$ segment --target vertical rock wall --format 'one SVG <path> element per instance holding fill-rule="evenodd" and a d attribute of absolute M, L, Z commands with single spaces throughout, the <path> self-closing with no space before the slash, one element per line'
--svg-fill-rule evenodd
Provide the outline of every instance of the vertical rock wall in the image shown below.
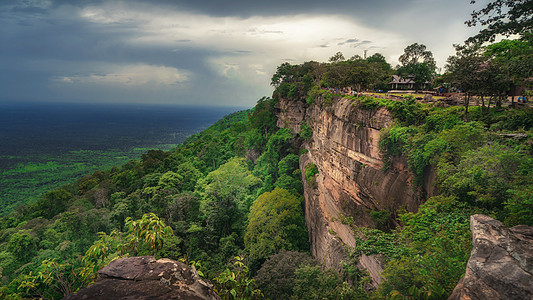
<path fill-rule="evenodd" d="M 309 230 L 312 254 L 329 267 L 340 269 L 345 258 L 344 246 L 355 247 L 355 242 L 352 230 L 349 225 L 340 222 L 341 217 L 352 217 L 356 226 L 376 226 L 375 222 L 370 216 L 370 212 L 388 210 L 393 213 L 402 208 L 415 212 L 423 199 L 420 192 L 412 186 L 412 175 L 408 172 L 406 162 L 399 158 L 393 162 L 393 168 L 387 172 L 383 171 L 383 162 L 380 157 L 378 149 L 380 130 L 393 124 L 392 115 L 384 108 L 373 110 L 360 109 L 356 101 L 340 97 L 327 106 L 322 99 L 318 99 L 314 105 L 308 106 L 300 101 L 281 99 L 277 107 L 278 127 L 290 128 L 295 133 L 299 133 L 302 122 L 306 122 L 313 130 L 313 137 L 304 146 L 309 152 L 301 156 L 300 161 L 301 170 L 305 170 L 305 166 L 310 163 L 316 164 L 319 170 L 315 186 L 304 182 L 306 223 Z M 370 272 L 375 287 L 380 281 L 381 265 L 378 258 L 362 256 L 359 263 Z"/>

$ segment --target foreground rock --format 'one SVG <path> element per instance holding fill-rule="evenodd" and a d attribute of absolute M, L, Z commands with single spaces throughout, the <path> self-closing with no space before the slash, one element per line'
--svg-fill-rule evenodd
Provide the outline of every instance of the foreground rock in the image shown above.
<path fill-rule="evenodd" d="M 471 228 L 473 235 L 473 249 L 467 265 L 465 276 L 461 279 L 448 300 L 463 299 L 533 299 L 533 227 L 522 225 L 516 226 L 508 229 L 500 222 L 484 215 L 472 215 L 471 220 Z"/>
<path fill-rule="evenodd" d="M 195 269 L 183 263 L 168 259 L 162 259 L 156 260 L 151 256 L 143 256 L 118 259 L 112 262 L 98 272 L 98 277 L 97 282 L 79 291 L 78 293 L 69 295 L 63 299 L 136 299 L 185 299 L 189 300 L 204 299 L 221 299 L 214 292 L 211 284 L 202 280 L 199 276 Z"/>

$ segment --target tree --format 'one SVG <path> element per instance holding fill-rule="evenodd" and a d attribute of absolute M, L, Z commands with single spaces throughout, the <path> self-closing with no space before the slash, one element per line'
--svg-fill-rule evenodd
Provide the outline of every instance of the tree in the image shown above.
<path fill-rule="evenodd" d="M 472 12 L 471 19 L 465 22 L 469 27 L 476 26 L 478 23 L 487 28 L 482 29 L 478 34 L 468 39 L 467 42 L 473 42 L 480 43 L 494 40 L 499 35 L 509 36 L 515 34 L 520 36 L 533 31 L 533 0 L 495 0 L 490 2 L 483 8 Z M 475 0 L 471 0 L 471 4 L 477 3 Z"/>
<path fill-rule="evenodd" d="M 385 57 L 380 53 L 376 53 L 371 56 L 370 56 L 365 60 L 371 63 L 372 63 L 380 64 L 384 70 L 390 70 L 392 69 L 391 65 L 387 62 Z"/>
<path fill-rule="evenodd" d="M 227 268 L 216 277 L 214 278 L 215 284 L 215 291 L 225 300 L 231 300 L 260 299 L 264 297 L 260 290 L 255 288 L 256 284 L 254 279 L 249 279 L 249 268 L 242 262 L 243 258 L 239 256 L 234 258 L 233 265 L 229 268 Z"/>
<path fill-rule="evenodd" d="M 23 294 L 30 298 L 34 298 L 38 295 L 40 299 L 57 299 L 62 298 L 76 291 L 81 287 L 82 283 L 80 275 L 75 272 L 69 263 L 60 264 L 53 259 L 47 259 L 42 262 L 41 266 L 37 268 L 35 274 L 31 271 L 29 275 L 23 275 L 18 290 L 24 290 Z"/>
<path fill-rule="evenodd" d="M 37 246 L 38 238 L 34 237 L 34 233 L 28 230 L 22 230 L 12 235 L 7 245 L 7 250 L 11 252 L 18 261 L 23 263 L 29 261 L 35 254 L 37 250 Z"/>
<path fill-rule="evenodd" d="M 333 56 L 329 58 L 329 62 L 335 63 L 337 62 L 341 62 L 345 60 L 345 58 L 343 54 L 341 53 L 343 52 L 337 52 L 337 53 L 333 55 Z"/>
<path fill-rule="evenodd" d="M 404 66 L 424 63 L 435 64 L 435 62 L 431 51 L 426 50 L 426 46 L 422 44 L 414 43 L 405 48 L 403 54 L 399 58 L 400 63 Z"/>
<path fill-rule="evenodd" d="M 500 75 L 509 85 L 508 90 L 511 90 L 512 94 L 512 101 L 514 104 L 514 95 L 513 88 L 527 84 L 527 79 L 533 77 L 533 41 L 526 39 L 516 39 L 514 40 L 503 40 L 497 43 L 494 43 L 487 46 L 484 54 L 487 58 L 491 59 L 492 63 L 499 66 L 502 72 Z"/>
<path fill-rule="evenodd" d="M 282 249 L 291 250 L 304 250 L 307 246 L 307 233 L 304 222 L 301 197 L 292 194 L 285 189 L 276 188 L 271 192 L 267 192 L 258 197 L 252 206 L 248 224 L 245 234 L 245 245 L 252 259 L 262 260 L 273 254 L 275 254 Z"/>
<path fill-rule="evenodd" d="M 281 250 L 278 254 L 273 255 L 268 258 L 259 270 L 254 278 L 255 279 L 259 289 L 264 293 L 267 298 L 274 299 L 289 299 L 293 296 L 296 279 L 296 272 L 300 267 L 305 265 L 310 266 L 315 266 L 319 263 L 311 256 L 307 253 L 292 251 Z"/>
<path fill-rule="evenodd" d="M 454 86 L 465 92 L 465 98 L 464 102 L 465 108 L 465 115 L 468 114 L 468 106 L 473 93 L 482 93 L 484 88 L 485 80 L 484 76 L 487 72 L 487 59 L 477 49 L 467 48 L 456 46 L 457 51 L 455 56 L 450 56 L 447 61 L 446 69 L 449 73 L 447 76 L 448 81 Z"/>
<path fill-rule="evenodd" d="M 295 74 L 296 68 L 297 66 L 292 65 L 286 62 L 281 64 L 281 65 L 277 67 L 277 71 L 274 74 L 271 79 L 271 85 L 277 87 L 279 87 L 281 83 L 288 81 L 292 80 L 291 79 Z"/>
<path fill-rule="evenodd" d="M 154 253 L 163 246 L 163 244 L 165 237 L 173 235 L 173 231 L 170 226 L 166 226 L 163 220 L 159 219 L 155 214 L 151 213 L 147 213 L 139 220 L 132 220 L 129 216 L 126 220 L 125 224 L 128 229 L 133 235 L 133 239 L 131 240 L 134 251 L 135 251 L 137 244 L 141 242 L 147 242 Z"/>
<path fill-rule="evenodd" d="M 40 198 L 37 202 L 37 211 L 41 212 L 45 218 L 50 219 L 59 213 L 65 211 L 72 197 L 72 195 L 67 191 L 63 189 L 59 189 L 52 191 L 48 192 Z"/>
<path fill-rule="evenodd" d="M 183 179 L 183 176 L 171 171 L 169 171 L 165 173 L 159 178 L 157 189 L 164 189 L 168 190 L 173 191 L 177 190 L 181 183 Z"/>
<path fill-rule="evenodd" d="M 414 76 L 414 80 L 417 88 L 419 88 L 426 82 L 430 82 L 435 74 L 436 64 L 431 51 L 426 50 L 426 45 L 415 43 L 406 47 L 403 54 L 398 58 L 402 66 L 397 70 L 398 74 L 405 77 L 410 75 Z"/>
<path fill-rule="evenodd" d="M 231 159 L 216 170 L 209 173 L 205 178 L 201 179 L 198 183 L 197 191 L 202 198 L 201 205 L 201 209 L 204 213 L 204 221 L 212 243 L 217 243 L 221 237 L 229 236 L 233 232 L 241 233 L 244 228 L 245 218 L 252 201 L 250 195 L 254 189 L 262 182 L 247 169 L 244 159 L 235 157 Z"/>

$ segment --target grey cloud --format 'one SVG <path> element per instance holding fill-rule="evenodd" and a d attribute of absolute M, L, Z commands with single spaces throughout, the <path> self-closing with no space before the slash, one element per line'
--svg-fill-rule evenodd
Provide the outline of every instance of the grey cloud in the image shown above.
<path fill-rule="evenodd" d="M 356 38 L 351 38 L 353 39 L 348 39 L 342 42 L 337 43 L 337 45 L 341 46 L 343 45 L 347 45 L 352 48 L 356 48 L 363 45 L 367 45 L 372 43 L 372 41 L 366 40 L 364 40 L 362 41 Z"/>
<path fill-rule="evenodd" d="M 0 89 L 2 93 L 0 100 L 26 98 L 33 100 L 40 98 L 68 97 L 79 94 L 88 99 L 99 97 L 106 99 L 114 98 L 125 101 L 139 94 L 162 98 L 204 101 L 214 95 L 225 98 L 219 101 L 230 101 L 234 98 L 243 99 L 250 96 L 253 103 L 272 87 L 267 85 L 260 87 L 223 77 L 206 61 L 218 57 L 245 58 L 251 52 L 246 45 L 233 45 L 219 51 L 208 45 L 197 46 L 192 36 L 175 36 L 168 45 L 129 42 L 143 36 L 134 22 L 125 23 L 101 24 L 92 23 L 79 17 L 80 10 L 89 5 L 96 6 L 110 2 L 103 0 L 52 0 L 51 5 L 38 5 L 39 1 L 0 0 L 0 55 L 2 59 L 0 66 Z M 117 0 L 133 10 L 145 10 L 198 13 L 211 16 L 245 18 L 256 16 L 285 16 L 288 23 L 292 15 L 329 15 L 347 20 L 355 20 L 364 27 L 396 33 L 402 39 L 426 43 L 429 49 L 433 51 L 432 45 L 424 40 L 437 39 L 453 51 L 449 37 L 442 33 L 447 24 L 461 24 L 471 11 L 466 0 L 394 0 L 342 0 L 338 1 L 306 0 L 237 1 L 233 0 L 145 0 Z M 60 78 L 64 76 L 82 77 L 88 74 L 103 74 L 102 69 L 107 66 L 137 63 L 170 67 L 191 72 L 190 91 L 169 91 L 161 95 L 157 90 L 141 91 L 113 90 L 109 88 L 86 87 L 63 94 L 55 93 L 49 87 L 50 78 Z M 386 44 L 364 40 L 356 31 L 346 37 L 332 40 L 321 39 L 314 42 L 315 47 L 332 49 L 327 51 L 337 52 L 335 47 L 342 46 L 363 49 L 384 49 Z M 283 31 L 254 29 L 249 33 L 280 35 Z M 290 58 L 275 61 L 301 62 L 301 56 L 297 60 Z M 275 70 L 275 66 L 265 65 L 263 70 Z M 290 57 L 294 54 L 286 53 L 279 56 Z M 234 93 L 225 95 L 222 90 Z M 465 10 L 464 15 L 456 13 Z M 338 37 L 332 32 L 331 37 Z"/>

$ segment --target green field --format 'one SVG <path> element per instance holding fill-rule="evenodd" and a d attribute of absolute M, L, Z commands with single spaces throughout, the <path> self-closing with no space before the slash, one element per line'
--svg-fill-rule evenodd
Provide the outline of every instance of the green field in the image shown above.
<path fill-rule="evenodd" d="M 145 148 L 133 147 L 128 150 L 113 149 L 107 150 L 85 150 L 69 151 L 62 154 L 32 154 L 21 156 L 0 156 L 0 160 L 11 162 L 6 169 L 0 169 L 0 203 L 4 204 L 0 209 L 0 215 L 4 215 L 20 205 L 34 202 L 40 195 L 68 183 L 71 183 L 80 178 L 97 170 L 105 170 L 115 166 L 119 166 L 132 159 L 137 159 L 144 153 L 151 149 L 168 150 L 176 146 L 172 144 L 161 144 Z"/>

